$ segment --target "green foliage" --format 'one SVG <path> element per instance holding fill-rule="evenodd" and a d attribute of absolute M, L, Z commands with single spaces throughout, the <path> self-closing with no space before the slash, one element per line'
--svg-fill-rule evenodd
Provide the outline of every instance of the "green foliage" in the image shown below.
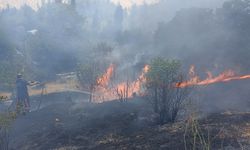
<path fill-rule="evenodd" d="M 204 8 L 189 8 L 178 11 L 173 19 L 166 23 L 160 23 L 154 37 L 155 45 L 160 51 L 161 56 L 182 56 L 188 64 L 199 64 L 195 66 L 206 68 L 211 67 L 211 65 L 222 64 L 221 66 L 227 68 L 231 68 L 235 66 L 238 69 L 244 71 L 249 72 L 249 61 L 250 53 L 249 49 L 250 45 L 248 41 L 250 40 L 250 8 L 249 10 L 250 5 L 249 0 L 229 0 L 224 2 L 223 6 L 215 10 Z"/>
<path fill-rule="evenodd" d="M 11 112 L 7 113 L 0 113 L 0 128 L 7 128 L 11 125 L 12 121 L 16 118 L 16 114 Z"/>
<path fill-rule="evenodd" d="M 3 150 L 8 150 L 9 148 L 10 139 L 9 134 L 11 124 L 14 120 L 16 117 L 16 113 L 14 112 L 8 112 L 6 113 L 0 113 L 0 149 Z"/>
<path fill-rule="evenodd" d="M 153 59 L 151 63 L 150 64 L 150 69 L 146 76 L 147 76 L 147 78 L 149 85 L 159 86 L 166 86 L 171 85 L 175 82 L 177 82 L 180 76 L 180 69 L 181 65 L 180 61 L 176 60 L 164 59 L 160 57 Z"/>
<path fill-rule="evenodd" d="M 149 71 L 146 75 L 147 82 L 146 83 L 147 90 L 147 94 L 150 98 L 153 104 L 154 110 L 155 112 L 159 114 L 159 122 L 160 124 L 164 124 L 170 122 L 174 122 L 176 119 L 183 102 L 185 101 L 188 95 L 188 91 L 184 88 L 178 88 L 174 85 L 182 81 L 182 75 L 180 71 L 181 65 L 180 61 L 174 60 L 166 59 L 159 57 L 152 60 Z"/>
<path fill-rule="evenodd" d="M 90 93 L 89 102 L 92 102 L 94 92 L 95 88 L 96 87 L 98 83 L 97 82 L 98 77 L 102 74 L 101 73 L 100 65 L 98 65 L 94 62 L 87 64 L 78 64 L 77 71 L 77 77 L 79 81 L 79 82 L 84 89 L 84 90 L 88 90 Z"/>
<path fill-rule="evenodd" d="M 59 5 L 55 4 L 47 4 L 42 6 L 38 11 L 33 11 L 29 6 L 24 6 L 19 9 L 10 8 L 0 12 L 0 21 L 1 25 L 0 30 L 0 87 L 4 90 L 12 88 L 15 81 L 15 77 L 18 72 L 22 72 L 28 77 L 43 80 L 48 80 L 53 78 L 58 73 L 75 71 L 77 61 L 74 56 L 79 49 L 83 49 L 83 43 L 74 41 L 84 41 L 82 38 L 84 19 L 77 11 L 66 4 Z M 29 32 L 33 30 L 37 30 L 37 32 Z"/>
<path fill-rule="evenodd" d="M 210 135 L 209 130 L 205 131 L 201 126 L 198 120 L 192 116 L 188 119 L 188 120 L 185 127 L 184 140 L 184 142 L 185 150 L 190 150 L 190 149 L 194 150 L 198 149 L 207 150 L 211 150 L 211 139 Z"/>
<path fill-rule="evenodd" d="M 112 53 L 113 49 L 114 48 L 107 43 L 103 42 L 101 42 L 96 45 L 89 54 L 89 56 L 88 61 L 83 62 L 78 64 L 77 69 L 77 75 L 79 80 L 83 87 L 87 86 L 88 90 L 91 86 L 93 89 L 95 85 L 96 87 L 97 82 L 97 79 L 102 75 L 103 75 L 109 65 L 112 63 L 110 59 L 110 54 Z"/>
<path fill-rule="evenodd" d="M 99 72 L 101 72 L 96 65 L 92 64 L 83 64 L 85 65 L 79 64 L 77 70 L 77 76 L 82 86 L 89 89 L 93 86 L 97 84 L 97 80 L 101 73 Z"/>

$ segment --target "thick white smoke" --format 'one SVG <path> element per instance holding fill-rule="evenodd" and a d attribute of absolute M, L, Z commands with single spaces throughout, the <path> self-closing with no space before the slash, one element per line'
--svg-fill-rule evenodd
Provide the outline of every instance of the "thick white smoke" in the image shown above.
<path fill-rule="evenodd" d="M 41 0 L 0 0 L 0 9 L 2 9 L 8 7 L 12 7 L 19 8 L 25 4 L 32 7 L 33 9 L 37 10 L 41 5 Z"/>
<path fill-rule="evenodd" d="M 23 6 L 23 5 L 27 5 L 34 9 L 35 10 L 39 9 L 41 7 L 42 3 L 46 3 L 53 2 L 56 0 L 0 0 L 0 9 L 2 9 L 8 7 L 12 7 L 19 8 Z M 69 0 L 62 0 L 63 3 L 69 3 Z"/>
<path fill-rule="evenodd" d="M 121 5 L 123 9 L 127 9 L 127 10 L 132 8 L 132 6 L 148 5 L 156 4 L 159 3 L 160 0 L 110 0 L 111 2 L 117 5 Z"/>
<path fill-rule="evenodd" d="M 108 0 L 112 3 L 116 5 L 120 5 L 123 9 L 129 10 L 134 6 L 151 5 L 156 4 L 160 2 L 163 2 L 163 4 L 167 4 L 169 7 L 169 9 L 173 9 L 177 7 L 179 8 L 188 7 L 204 7 L 212 8 L 220 6 L 225 0 L 190 0 L 186 1 L 180 0 L 165 0 L 167 1 L 161 0 Z M 45 3 L 49 2 L 53 2 L 55 0 L 0 0 L 0 9 L 5 8 L 8 6 L 13 7 L 19 8 L 25 4 L 32 7 L 32 8 L 36 10 L 41 6 L 42 2 L 42 1 Z M 62 0 L 62 1 L 67 3 L 70 0 Z M 83 2 L 85 0 L 79 0 L 79 2 Z"/>

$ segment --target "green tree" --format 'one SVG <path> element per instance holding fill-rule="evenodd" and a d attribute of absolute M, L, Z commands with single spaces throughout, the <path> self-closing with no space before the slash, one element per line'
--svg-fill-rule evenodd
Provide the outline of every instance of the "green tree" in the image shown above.
<path fill-rule="evenodd" d="M 175 60 L 164 59 L 159 57 L 152 60 L 149 71 L 146 75 L 147 81 L 146 86 L 147 91 L 147 95 L 149 95 L 151 100 L 152 100 L 154 108 L 154 111 L 159 114 L 160 118 L 160 124 L 164 124 L 170 122 L 174 122 L 176 119 L 179 111 L 183 103 L 187 98 L 188 94 L 188 92 L 187 88 L 178 88 L 177 89 L 176 84 L 182 82 L 183 78 L 183 77 L 180 70 L 181 70 L 181 64 L 179 61 Z"/>
<path fill-rule="evenodd" d="M 97 64 L 92 62 L 93 63 L 85 64 L 79 64 L 77 68 L 77 77 L 81 86 L 85 89 L 86 89 L 91 92 L 90 93 L 89 102 L 92 102 L 93 100 L 93 96 L 95 88 L 98 85 L 97 80 L 101 73 L 100 69 Z"/>
<path fill-rule="evenodd" d="M 88 59 L 83 62 L 79 63 L 77 69 L 77 75 L 79 82 L 83 88 L 88 90 L 89 92 L 90 90 L 90 96 L 89 101 L 92 102 L 94 93 L 96 88 L 100 83 L 98 83 L 98 79 L 104 74 L 109 65 L 113 63 L 111 58 L 111 54 L 114 49 L 112 46 L 107 43 L 102 42 L 100 43 L 99 43 L 92 48 L 88 55 Z"/>

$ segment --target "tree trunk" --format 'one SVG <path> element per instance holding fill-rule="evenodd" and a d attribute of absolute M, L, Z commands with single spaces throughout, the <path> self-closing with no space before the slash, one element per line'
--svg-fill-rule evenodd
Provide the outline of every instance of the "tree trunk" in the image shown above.
<path fill-rule="evenodd" d="M 167 112 L 167 105 L 166 107 L 167 103 L 167 95 L 166 88 L 163 87 L 162 90 L 162 101 L 160 113 L 160 124 L 162 125 L 169 121 L 169 120 Z"/>
<path fill-rule="evenodd" d="M 128 99 L 128 96 L 129 92 L 128 94 L 129 90 L 129 81 L 127 79 L 126 88 L 126 94 L 125 101 L 129 100 Z"/>
<path fill-rule="evenodd" d="M 177 108 L 173 108 L 171 118 L 171 122 L 174 123 L 177 117 L 177 116 L 179 109 Z"/>
<path fill-rule="evenodd" d="M 91 103 L 93 98 L 94 86 L 92 84 L 90 88 L 90 93 L 89 102 Z"/>
<path fill-rule="evenodd" d="M 159 113 L 158 100 L 158 91 L 156 87 L 154 90 L 154 109 L 155 113 Z"/>

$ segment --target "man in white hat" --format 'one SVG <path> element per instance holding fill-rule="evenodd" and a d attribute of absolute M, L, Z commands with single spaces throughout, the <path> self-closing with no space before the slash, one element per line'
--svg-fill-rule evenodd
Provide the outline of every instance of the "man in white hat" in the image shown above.
<path fill-rule="evenodd" d="M 26 110 L 29 111 L 30 107 L 30 100 L 29 98 L 28 87 L 27 88 L 28 85 L 31 86 L 39 83 L 37 82 L 29 82 L 22 78 L 22 74 L 18 74 L 17 76 L 16 83 L 16 91 L 17 101 L 16 106 L 17 108 L 19 104 L 24 104 Z"/>

